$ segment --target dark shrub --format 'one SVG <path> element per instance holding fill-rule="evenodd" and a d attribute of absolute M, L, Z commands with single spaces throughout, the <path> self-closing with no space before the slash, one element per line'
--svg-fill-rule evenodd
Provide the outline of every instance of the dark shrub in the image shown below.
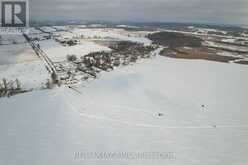
<path fill-rule="evenodd" d="M 77 60 L 77 57 L 74 55 L 67 55 L 67 60 L 72 62 Z"/>

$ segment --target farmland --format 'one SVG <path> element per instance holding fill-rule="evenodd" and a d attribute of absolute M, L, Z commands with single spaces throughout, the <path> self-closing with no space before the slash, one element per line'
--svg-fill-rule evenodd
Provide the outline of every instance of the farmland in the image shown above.
<path fill-rule="evenodd" d="M 34 164 L 38 165 L 47 164 L 75 165 L 84 164 L 124 164 L 157 164 L 192 164 L 215 165 L 224 164 L 229 165 L 246 163 L 248 149 L 247 136 L 248 122 L 247 118 L 248 96 L 248 55 L 246 31 L 236 30 L 196 27 L 168 27 L 162 28 L 132 27 L 121 25 L 114 27 L 86 25 L 69 25 L 59 26 L 47 26 L 31 27 L 27 33 L 12 35 L 1 34 L 0 43 L 0 128 L 1 132 L 0 145 L 0 164 Z M 168 153 L 171 157 L 160 157 L 156 159 L 102 159 L 83 157 L 86 153 L 114 153 L 118 152 L 131 153 Z"/>

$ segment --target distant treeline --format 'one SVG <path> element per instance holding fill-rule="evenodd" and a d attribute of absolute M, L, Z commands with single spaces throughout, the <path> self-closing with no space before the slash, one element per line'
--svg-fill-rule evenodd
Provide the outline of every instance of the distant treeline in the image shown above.
<path fill-rule="evenodd" d="M 151 40 L 156 44 L 162 45 L 163 46 L 167 46 L 171 48 L 184 47 L 201 47 L 202 45 L 202 41 L 201 39 L 196 37 L 183 34 L 179 33 L 169 32 L 160 32 L 156 33 L 150 34 L 149 33 L 148 38 Z"/>

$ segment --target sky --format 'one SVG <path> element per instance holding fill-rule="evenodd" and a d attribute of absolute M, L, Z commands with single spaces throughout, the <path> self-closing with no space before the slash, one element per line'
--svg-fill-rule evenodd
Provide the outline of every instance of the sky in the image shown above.
<path fill-rule="evenodd" d="M 241 24 L 248 25 L 248 0 L 30 0 L 30 16 L 31 20 L 39 21 L 50 20 L 50 21 L 57 20 L 83 20 L 94 21 L 98 20 L 118 22 L 126 21 L 135 22 L 180 22 L 203 23 L 230 24 Z"/>

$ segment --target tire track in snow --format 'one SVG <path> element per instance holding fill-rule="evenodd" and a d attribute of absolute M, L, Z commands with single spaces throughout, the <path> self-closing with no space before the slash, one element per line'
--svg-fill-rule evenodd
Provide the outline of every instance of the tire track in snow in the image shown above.
<path fill-rule="evenodd" d="M 121 124 L 132 127 L 139 127 L 148 128 L 167 129 L 232 129 L 243 128 L 248 129 L 248 125 L 211 125 L 211 124 L 204 126 L 165 126 L 148 124 L 140 123 L 135 123 L 123 120 L 120 120 L 108 117 L 97 115 L 93 115 L 85 113 L 81 111 L 78 110 L 80 109 L 84 109 L 82 106 L 78 107 L 74 106 L 77 105 L 72 103 L 74 102 L 70 102 L 65 99 L 66 104 L 75 112 L 79 114 L 81 117 L 85 117 L 90 119 L 94 119 L 103 121 L 112 122 L 119 124 Z M 65 97 L 72 97 L 65 92 L 63 92 L 63 94 L 68 95 Z"/>

